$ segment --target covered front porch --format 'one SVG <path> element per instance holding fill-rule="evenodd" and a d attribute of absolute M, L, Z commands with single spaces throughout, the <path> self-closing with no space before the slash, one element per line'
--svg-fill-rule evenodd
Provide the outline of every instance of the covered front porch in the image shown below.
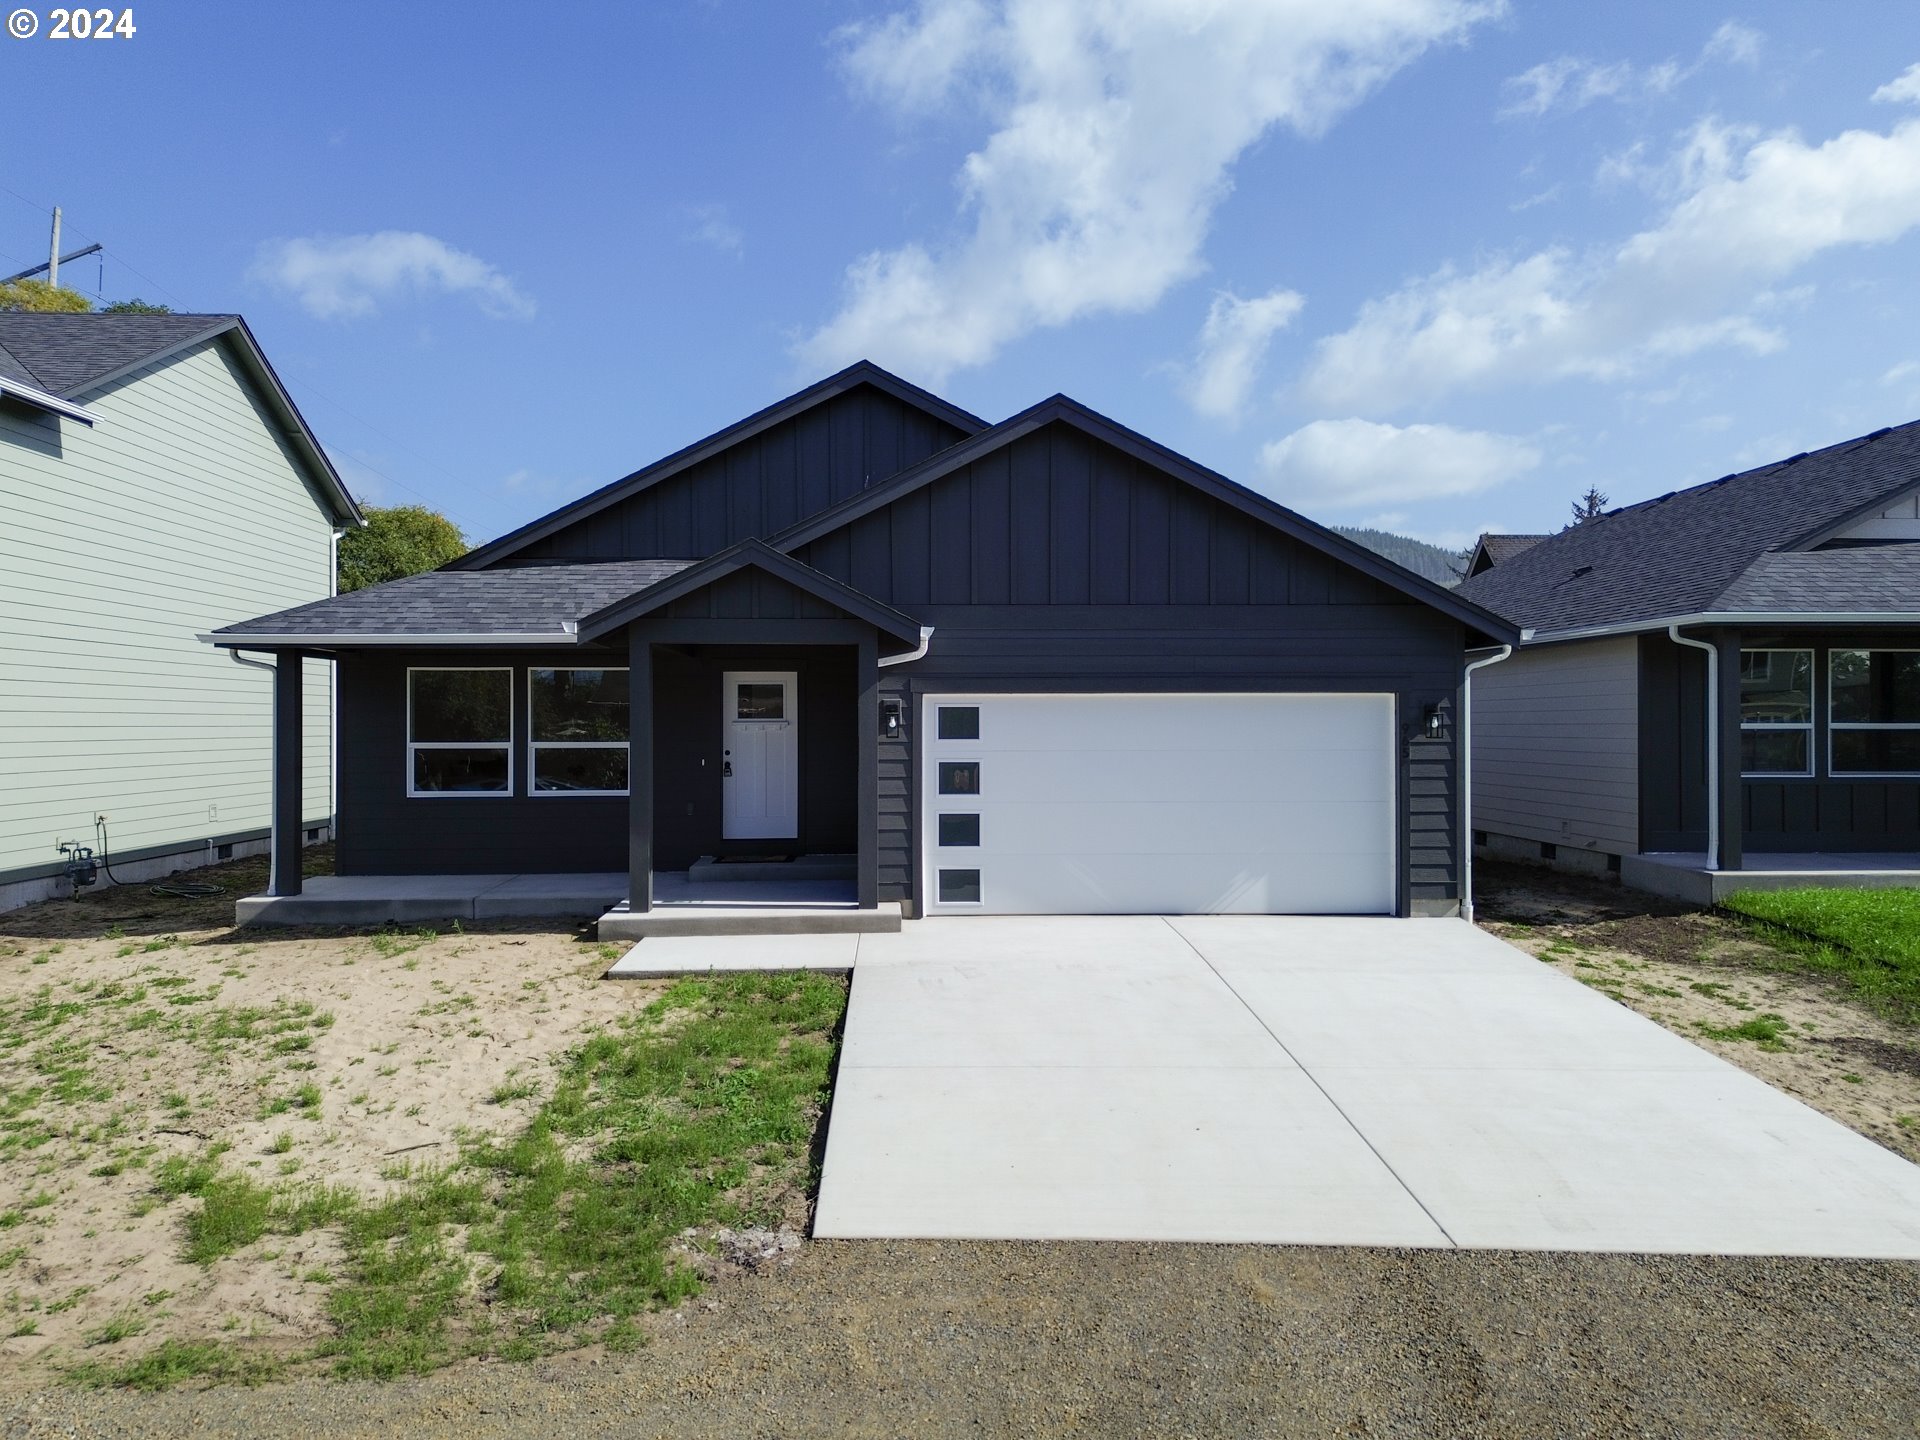
<path fill-rule="evenodd" d="M 237 903 L 240 924 L 369 924 L 564 916 L 597 921 L 602 937 L 898 930 L 903 906 L 878 899 L 879 669 L 917 654 L 926 637 L 915 622 L 756 542 L 748 542 L 580 615 L 560 636 L 438 635 L 415 650 L 404 635 L 328 635 L 326 644 L 248 646 L 275 650 L 274 861 L 269 891 Z M 333 658 L 341 667 L 339 874 L 303 879 L 298 846 L 301 657 Z"/>

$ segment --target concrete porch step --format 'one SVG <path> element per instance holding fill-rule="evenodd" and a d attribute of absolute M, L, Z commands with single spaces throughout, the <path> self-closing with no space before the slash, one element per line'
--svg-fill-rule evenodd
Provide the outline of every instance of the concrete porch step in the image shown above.
<path fill-rule="evenodd" d="M 903 925 L 900 903 L 888 901 L 871 910 L 847 905 L 782 905 L 658 904 L 646 913 L 632 913 L 623 902 L 599 917 L 598 936 L 601 940 L 638 940 L 650 937 L 687 937 L 691 936 L 898 933 Z"/>
<path fill-rule="evenodd" d="M 830 855 L 802 855 L 789 860 L 759 861 L 728 861 L 709 856 L 703 857 L 688 867 L 687 876 L 689 883 L 834 880 L 853 881 L 856 877 L 856 856 Z"/>

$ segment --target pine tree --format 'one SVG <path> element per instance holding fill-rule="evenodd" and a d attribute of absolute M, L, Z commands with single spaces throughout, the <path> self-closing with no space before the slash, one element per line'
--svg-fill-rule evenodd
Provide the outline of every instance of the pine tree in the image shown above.
<path fill-rule="evenodd" d="M 1568 528 L 1584 524 L 1601 517 L 1610 503 L 1610 497 L 1595 486 L 1591 486 L 1572 506 L 1572 521 Z"/>

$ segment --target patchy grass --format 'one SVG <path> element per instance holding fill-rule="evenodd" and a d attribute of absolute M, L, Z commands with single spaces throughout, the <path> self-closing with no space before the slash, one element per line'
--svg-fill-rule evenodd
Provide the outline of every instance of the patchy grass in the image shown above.
<path fill-rule="evenodd" d="M 1840 977 L 1880 1012 L 1908 1024 L 1920 1023 L 1920 890 L 1908 889 L 1807 889 L 1739 892 L 1724 902 L 1726 908 L 1763 932 L 1782 953 L 1808 968 Z"/>
<path fill-rule="evenodd" d="M 231 1344 L 214 1341 L 190 1342 L 170 1339 L 132 1360 L 122 1363 L 93 1360 L 64 1372 L 69 1382 L 92 1388 L 121 1387 L 161 1391 L 192 1380 L 256 1385 L 277 1376 L 285 1366 L 277 1357 L 244 1351 Z"/>
<path fill-rule="evenodd" d="M 836 976 L 785 974 L 705 977 L 678 982 L 644 1011 L 587 1043 L 564 1064 L 557 1088 L 517 1140 L 471 1145 L 457 1163 L 415 1175 L 393 1201 L 357 1211 L 346 1221 L 350 1277 L 330 1298 L 337 1336 L 328 1346 L 342 1375 L 387 1376 L 429 1370 L 464 1353 L 525 1359 L 573 1344 L 631 1342 L 633 1316 L 696 1293 L 699 1279 L 670 1249 L 682 1231 L 728 1224 L 779 1224 L 815 1181 L 812 1141 L 822 1113 L 846 988 Z M 469 1300 L 477 1282 L 488 1317 L 479 1318 Z"/>
<path fill-rule="evenodd" d="M 1788 1022 L 1778 1014 L 1767 1013 L 1745 1021 L 1738 1025 L 1725 1027 L 1713 1025 L 1705 1021 L 1694 1022 L 1701 1033 L 1711 1038 L 1726 1041 L 1750 1041 L 1767 1051 L 1782 1051 L 1787 1050 L 1786 1037 L 1792 1032 Z"/>

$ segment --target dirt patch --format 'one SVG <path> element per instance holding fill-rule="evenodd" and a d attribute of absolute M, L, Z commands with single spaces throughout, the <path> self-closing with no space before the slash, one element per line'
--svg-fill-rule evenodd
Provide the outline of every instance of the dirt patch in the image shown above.
<path fill-rule="evenodd" d="M 383 931 L 232 929 L 232 901 L 265 881 L 257 860 L 183 878 L 224 884 L 221 897 L 177 901 L 135 886 L 0 914 L 0 1372 L 111 1355 L 132 1337 L 246 1338 L 293 1347 L 325 1333 L 325 1297 L 338 1272 L 338 1239 L 323 1226 L 294 1237 L 268 1237 L 203 1267 L 183 1259 L 185 1226 L 209 1167 L 280 1186 L 345 1187 L 370 1200 L 385 1195 L 407 1165 L 452 1159 L 462 1133 L 513 1134 L 552 1086 L 551 1059 L 658 994 L 657 984 L 601 984 L 609 951 L 549 922 L 491 926 L 483 933 L 443 926 Z"/>
<path fill-rule="evenodd" d="M 1833 979 L 1792 968 L 1795 960 L 1731 916 L 1686 908 L 1621 887 L 1536 867 L 1495 863 L 1476 868 L 1478 921 L 1483 927 L 1912 1160 L 1920 1161 L 1920 1034 L 1877 1015 Z"/>

